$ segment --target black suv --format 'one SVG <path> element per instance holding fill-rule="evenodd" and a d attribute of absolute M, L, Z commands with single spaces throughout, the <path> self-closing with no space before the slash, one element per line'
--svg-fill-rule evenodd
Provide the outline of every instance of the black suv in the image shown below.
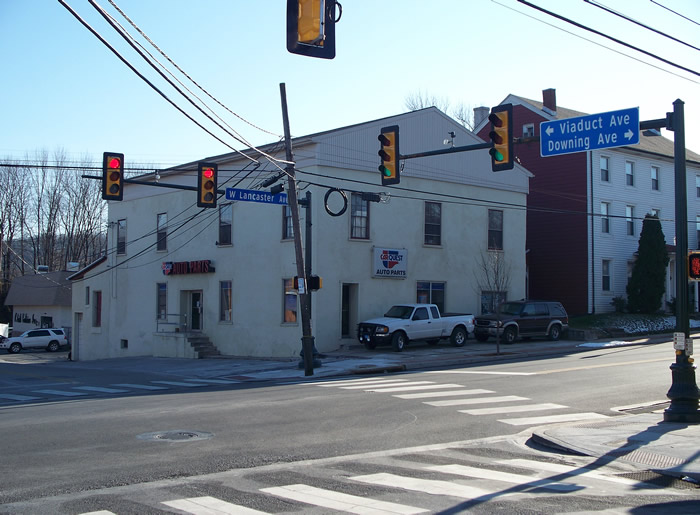
<path fill-rule="evenodd" d="M 568 315 L 560 302 L 524 300 L 522 301 L 509 301 L 500 305 L 500 314 L 491 314 L 475 317 L 475 336 L 478 341 L 484 342 L 491 336 L 502 335 L 502 340 L 506 343 L 512 343 L 519 337 L 526 338 L 536 336 L 548 337 L 552 340 L 558 340 L 563 332 L 568 329 Z"/>

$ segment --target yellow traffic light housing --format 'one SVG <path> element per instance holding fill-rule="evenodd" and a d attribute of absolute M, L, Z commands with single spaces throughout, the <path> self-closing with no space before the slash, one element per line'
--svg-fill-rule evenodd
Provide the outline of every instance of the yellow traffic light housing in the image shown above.
<path fill-rule="evenodd" d="M 333 59 L 335 55 L 335 7 L 338 3 L 334 0 L 287 0 L 287 48 L 290 53 L 328 59 Z"/>
<path fill-rule="evenodd" d="M 688 279 L 694 281 L 700 281 L 700 252 L 696 251 L 690 251 L 688 254 Z"/>
<path fill-rule="evenodd" d="M 123 200 L 124 168 L 124 153 L 103 152 L 103 159 L 102 195 L 103 200 L 114 200 L 119 201 Z"/>
<path fill-rule="evenodd" d="M 198 163 L 197 205 L 198 207 L 211 208 L 215 208 L 217 205 L 217 185 L 218 165 L 213 163 Z"/>
<path fill-rule="evenodd" d="M 378 168 L 381 174 L 382 185 L 387 185 L 398 184 L 400 181 L 400 175 L 399 162 L 400 158 L 399 149 L 399 129 L 398 125 L 383 127 L 378 138 L 380 142 L 380 149 L 378 154 L 382 160 Z"/>
<path fill-rule="evenodd" d="M 491 157 L 492 167 L 492 171 L 512 170 L 514 166 L 513 157 L 513 127 L 512 104 L 505 104 L 492 108 L 488 118 L 491 123 L 491 129 L 489 136 L 494 146 L 488 151 Z"/>

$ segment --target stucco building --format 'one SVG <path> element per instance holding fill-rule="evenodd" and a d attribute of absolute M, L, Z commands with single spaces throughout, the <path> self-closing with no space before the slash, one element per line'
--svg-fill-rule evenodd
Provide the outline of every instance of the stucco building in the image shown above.
<path fill-rule="evenodd" d="M 434 302 L 446 311 L 479 313 L 495 294 L 485 286 L 480 261 L 495 254 L 509 269 L 508 298 L 519 299 L 525 297 L 526 203 L 530 173 L 518 164 L 514 170 L 493 174 L 487 149 L 404 161 L 400 185 L 381 187 L 377 137 L 382 126 L 399 125 L 401 155 L 483 141 L 434 107 L 292 139 L 299 198 L 311 192 L 311 210 L 300 207 L 302 240 L 307 244 L 307 220 L 310 224 L 312 272 L 322 277 L 324 287 L 312 295 L 312 326 L 318 351 L 325 352 L 356 341 L 356 324 L 363 319 L 379 316 L 394 302 Z M 143 355 L 197 357 L 202 351 L 192 345 L 207 340 L 222 354 L 238 356 L 297 356 L 301 348 L 301 322 L 293 280 L 297 272 L 290 207 L 266 202 L 230 201 L 220 197 L 217 209 L 197 209 L 195 192 L 127 183 L 123 201 L 109 203 L 109 252 L 105 259 L 73 276 L 74 360 Z M 246 153 L 259 161 L 258 165 L 236 153 L 201 159 L 218 164 L 218 187 L 264 191 L 261 183 L 281 173 L 280 168 L 250 148 Z M 196 186 L 196 162 L 140 178 L 146 181 Z M 278 142 L 260 149 L 283 160 L 284 145 Z M 372 202 L 362 195 L 367 192 L 379 193 L 383 202 Z M 347 198 L 347 210 L 335 217 L 344 205 L 340 189 Z M 284 176 L 277 184 L 288 185 Z"/>

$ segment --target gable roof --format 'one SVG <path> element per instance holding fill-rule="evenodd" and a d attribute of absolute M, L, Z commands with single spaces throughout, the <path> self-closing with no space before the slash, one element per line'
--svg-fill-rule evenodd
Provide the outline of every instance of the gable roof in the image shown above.
<path fill-rule="evenodd" d="M 664 136 L 647 134 L 647 131 L 640 131 L 640 144 L 621 147 L 627 150 L 655 154 L 673 159 L 674 155 L 674 142 Z M 534 108 L 542 116 L 549 120 L 570 118 L 591 114 L 577 111 L 572 109 L 556 106 L 556 111 L 553 116 L 549 110 L 545 110 L 543 102 L 513 95 L 509 95 L 505 102 L 509 100 L 519 100 L 524 104 L 528 104 Z M 700 155 L 686 148 L 686 160 L 694 163 L 700 165 Z"/>
<path fill-rule="evenodd" d="M 60 271 L 41 274 L 26 275 L 13 279 L 11 286 L 5 301 L 6 306 L 71 306 L 72 299 L 71 290 L 71 284 L 67 277 L 73 272 Z"/>

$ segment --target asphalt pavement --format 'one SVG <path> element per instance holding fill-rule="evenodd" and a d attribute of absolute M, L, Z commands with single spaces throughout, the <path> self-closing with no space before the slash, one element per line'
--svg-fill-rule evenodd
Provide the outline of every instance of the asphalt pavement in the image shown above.
<path fill-rule="evenodd" d="M 449 368 L 471 364 L 534 358 L 549 355 L 574 353 L 597 348 L 652 344 L 672 341 L 672 335 L 657 335 L 649 337 L 585 342 L 567 340 L 555 342 L 537 340 L 518 342 L 512 345 L 501 345 L 498 353 L 494 342 L 480 343 L 470 339 L 465 347 L 457 348 L 442 344 L 431 346 L 418 344 L 398 353 L 384 347 L 370 351 L 359 345 L 352 345 L 318 356 L 321 366 L 314 368 L 313 376 L 307 376 L 299 358 L 260 359 L 236 357 L 222 357 L 201 360 L 139 357 L 80 362 L 58 361 L 53 363 L 67 368 L 139 371 L 202 378 L 225 378 L 243 381 L 301 381 L 340 376 L 385 374 L 404 371 Z M 664 422 L 663 407 L 644 413 L 611 417 L 602 421 L 555 424 L 533 428 L 533 439 L 540 444 L 560 450 L 599 458 L 601 463 L 621 459 L 643 471 L 651 471 L 700 484 L 700 424 Z M 674 357 L 669 346 L 669 365 Z"/>

